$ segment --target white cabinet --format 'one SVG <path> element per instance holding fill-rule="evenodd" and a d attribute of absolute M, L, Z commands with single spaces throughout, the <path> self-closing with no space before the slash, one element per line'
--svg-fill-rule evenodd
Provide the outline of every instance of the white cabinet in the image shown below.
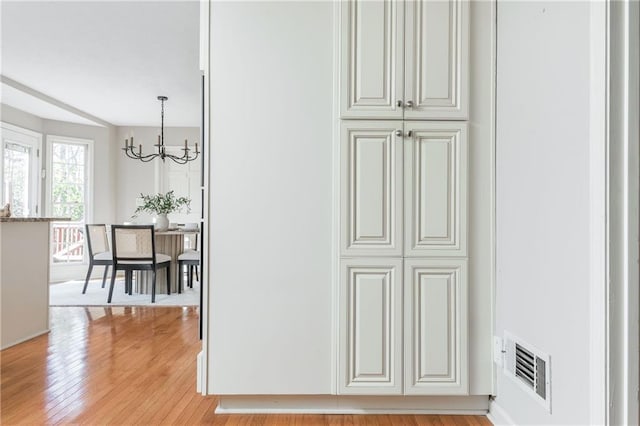
<path fill-rule="evenodd" d="M 468 393 L 467 298 L 467 259 L 447 259 L 357 258 L 341 260 L 340 287 L 339 394 L 374 395 L 410 394 L 417 395 L 464 395 Z"/>
<path fill-rule="evenodd" d="M 374 120 L 343 120 L 341 124 L 341 256 L 466 256 L 467 213 L 467 125 L 462 122 L 405 122 Z"/>
<path fill-rule="evenodd" d="M 437 395 L 459 394 L 464 395 L 468 393 L 467 297 L 467 259 L 405 259 L 404 287 L 405 373 L 404 394 Z"/>
<path fill-rule="evenodd" d="M 365 255 L 374 256 L 402 256 L 402 185 L 403 178 L 402 123 L 391 121 L 343 121 L 341 127 L 341 252 L 343 256 Z"/>
<path fill-rule="evenodd" d="M 468 115 L 469 1 L 461 0 L 353 0 L 341 2 L 341 70 L 340 97 L 341 119 L 365 118 L 390 119 L 466 119 Z"/>
<path fill-rule="evenodd" d="M 356 0 L 341 2 L 341 80 L 340 93 L 342 118 L 368 118 L 401 119 L 403 115 L 403 86 L 404 16 L 404 1 L 373 1 Z"/>
<path fill-rule="evenodd" d="M 405 206 L 404 210 L 405 244 L 404 255 L 409 257 L 432 256 L 467 256 L 467 181 L 468 177 L 467 156 L 467 125 L 461 122 L 405 122 L 404 161 L 405 189 Z"/>
<path fill-rule="evenodd" d="M 402 393 L 402 260 L 398 258 L 392 259 L 357 259 L 345 260 L 341 261 L 340 350 L 340 375 L 339 392 L 343 394 L 368 394 L 385 395 Z"/>
<path fill-rule="evenodd" d="M 405 12 L 404 107 L 404 119 L 466 119 L 468 115 L 469 9 L 469 0 L 406 0 Z"/>
<path fill-rule="evenodd" d="M 469 2 L 464 0 L 351 0 L 340 3 L 340 253 L 341 259 L 340 288 L 339 393 L 369 395 L 468 395 L 467 218 L 468 142 L 466 119 L 468 115 Z"/>
<path fill-rule="evenodd" d="M 464 122 L 422 122 L 371 120 L 343 120 L 341 124 L 341 198 L 340 361 L 340 394 L 468 394 L 467 351 L 467 263 L 466 254 L 467 213 L 467 128 Z"/>

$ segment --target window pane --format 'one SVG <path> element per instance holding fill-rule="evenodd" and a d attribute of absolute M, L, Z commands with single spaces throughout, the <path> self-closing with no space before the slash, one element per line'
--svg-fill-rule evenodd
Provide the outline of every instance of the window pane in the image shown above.
<path fill-rule="evenodd" d="M 4 199 L 2 204 L 9 203 L 11 204 L 12 215 L 17 217 L 29 215 L 29 180 L 30 160 L 31 148 L 12 143 L 6 143 L 4 149 L 4 174 L 3 179 L 4 187 Z"/>
<path fill-rule="evenodd" d="M 83 261 L 84 251 L 84 229 L 86 205 L 86 166 L 87 146 L 82 144 L 64 143 L 54 142 L 52 147 L 51 192 L 52 214 L 57 217 L 70 217 L 72 222 L 54 222 L 52 226 L 53 231 L 52 242 L 54 263 L 77 263 Z"/>

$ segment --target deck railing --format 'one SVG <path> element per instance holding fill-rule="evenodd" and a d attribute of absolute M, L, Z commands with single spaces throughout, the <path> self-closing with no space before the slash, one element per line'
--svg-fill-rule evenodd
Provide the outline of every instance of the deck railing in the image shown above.
<path fill-rule="evenodd" d="M 52 249 L 52 259 L 53 263 L 79 263 L 83 262 L 84 254 L 84 225 L 79 222 L 52 222 L 52 237 L 51 241 Z"/>

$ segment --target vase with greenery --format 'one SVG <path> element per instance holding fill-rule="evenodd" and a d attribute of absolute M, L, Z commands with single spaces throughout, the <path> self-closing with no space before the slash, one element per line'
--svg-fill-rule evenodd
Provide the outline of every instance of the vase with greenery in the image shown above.
<path fill-rule="evenodd" d="M 136 217 L 138 213 L 145 212 L 156 215 L 155 216 L 154 222 L 156 230 L 161 231 L 167 230 L 169 226 L 169 221 L 167 214 L 187 208 L 186 209 L 188 213 L 190 210 L 190 199 L 186 197 L 176 197 L 173 190 L 163 194 L 159 193 L 155 195 L 147 195 L 141 194 L 139 203 L 133 216 Z"/>

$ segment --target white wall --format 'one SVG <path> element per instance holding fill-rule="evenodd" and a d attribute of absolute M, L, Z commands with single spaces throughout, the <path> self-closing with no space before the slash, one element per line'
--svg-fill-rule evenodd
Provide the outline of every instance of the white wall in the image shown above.
<path fill-rule="evenodd" d="M 332 144 L 333 8 L 332 2 L 213 2 L 211 18 L 211 130 L 210 224 L 209 357 L 208 392 L 218 394 L 331 394 L 331 360 L 334 355 L 331 332 L 332 236 Z"/>
<path fill-rule="evenodd" d="M 589 162 L 590 116 L 590 2 L 498 2 L 497 79 L 497 264 L 496 335 L 508 331 L 551 355 L 551 415 L 500 371 L 497 375 L 497 399 L 492 410 L 504 412 L 517 424 L 589 424 L 590 361 L 589 298 L 590 269 Z"/>
<path fill-rule="evenodd" d="M 152 153 L 156 149 L 153 145 L 157 143 L 157 139 L 160 132 L 160 126 L 155 127 L 117 127 L 115 142 L 116 151 L 117 203 L 116 222 L 133 221 L 141 223 L 151 223 L 152 216 L 142 213 L 135 218 L 131 218 L 136 208 L 135 202 L 140 193 L 149 194 L 157 193 L 157 189 L 155 169 L 157 165 L 158 159 L 146 163 L 128 158 L 122 150 L 125 138 L 130 138 L 133 132 L 135 146 L 143 144 L 143 153 Z M 189 146 L 193 147 L 193 142 L 198 142 L 201 148 L 200 128 L 194 127 L 164 127 L 165 145 L 183 145 L 186 138 L 189 142 Z"/>
<path fill-rule="evenodd" d="M 41 133 L 43 126 L 43 119 L 34 115 L 25 112 L 4 104 L 0 104 L 0 119 L 5 122 L 30 130 Z"/>

